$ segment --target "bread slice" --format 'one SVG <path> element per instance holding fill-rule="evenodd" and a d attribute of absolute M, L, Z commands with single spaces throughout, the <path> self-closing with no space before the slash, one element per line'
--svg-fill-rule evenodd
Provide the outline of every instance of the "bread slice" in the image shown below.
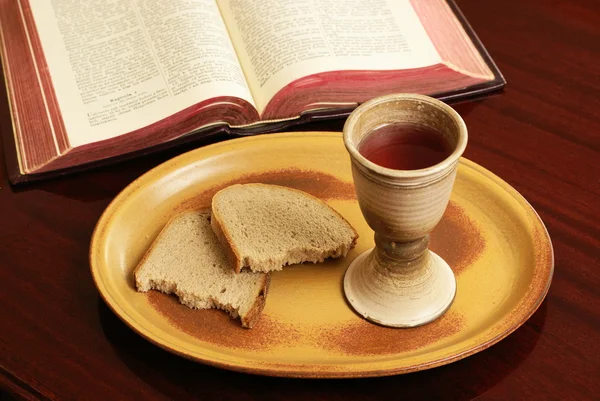
<path fill-rule="evenodd" d="M 246 267 L 255 272 L 267 272 L 281 269 L 286 265 L 307 262 L 322 262 L 325 258 L 346 256 L 349 250 L 355 246 L 358 235 L 351 225 L 339 214 L 324 202 L 302 191 L 274 185 L 258 184 L 238 184 L 226 188 L 215 194 L 212 200 L 213 217 L 211 225 L 220 242 L 224 247 L 230 262 L 238 273 Z"/>
<path fill-rule="evenodd" d="M 234 318 L 241 317 L 242 326 L 250 328 L 257 322 L 264 307 L 271 276 L 263 273 L 244 272 L 240 274 L 235 274 L 210 225 L 211 214 L 207 211 L 190 211 L 177 216 L 167 223 L 142 260 L 134 271 L 135 283 L 138 291 L 145 292 L 152 289 L 177 295 L 181 303 L 195 309 L 219 308 L 226 311 Z"/>

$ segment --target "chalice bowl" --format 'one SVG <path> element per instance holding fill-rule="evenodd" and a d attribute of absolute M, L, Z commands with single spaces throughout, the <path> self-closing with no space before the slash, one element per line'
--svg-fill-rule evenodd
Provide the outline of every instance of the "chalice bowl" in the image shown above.
<path fill-rule="evenodd" d="M 445 103 L 427 96 L 412 94 L 394 94 L 373 99 L 359 106 L 348 118 L 343 131 L 344 142 L 351 158 L 352 171 L 358 202 L 368 225 L 374 230 L 375 247 L 361 254 L 351 264 L 344 275 L 344 290 L 346 298 L 355 311 L 366 319 L 384 326 L 399 327 L 413 327 L 429 323 L 442 315 L 452 305 L 456 292 L 456 279 L 449 265 L 439 256 L 428 249 L 429 235 L 441 219 L 447 206 L 456 176 L 458 162 L 467 145 L 467 129 L 460 115 Z"/>

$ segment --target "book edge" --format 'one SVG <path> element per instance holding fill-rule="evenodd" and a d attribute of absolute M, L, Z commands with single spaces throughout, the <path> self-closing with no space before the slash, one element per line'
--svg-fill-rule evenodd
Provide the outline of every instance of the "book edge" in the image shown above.
<path fill-rule="evenodd" d="M 18 3 L 21 20 L 27 41 L 27 45 L 33 64 L 38 85 L 40 89 L 45 109 L 45 111 L 49 124 L 56 153 L 59 157 L 61 154 L 61 150 L 58 141 L 57 135 L 55 131 L 54 123 L 49 109 L 47 95 L 41 78 L 39 65 L 34 51 L 31 37 L 25 16 L 21 0 L 18 0 Z M 38 167 L 43 167 L 45 163 Z"/>
<path fill-rule="evenodd" d="M 12 100 L 12 92 L 10 89 L 12 86 L 9 72 L 11 68 L 7 56 L 4 29 L 0 28 L 0 62 L 2 69 L 4 91 L 5 96 L 1 97 L 6 99 L 6 104 L 8 108 L 11 126 L 10 133 L 6 132 L 2 133 L 5 157 L 5 162 L 10 182 L 14 180 L 9 177 L 14 176 L 16 180 L 20 175 L 24 175 L 28 173 L 24 168 L 21 156 L 22 148 L 22 144 L 18 137 L 18 114 L 15 109 L 16 106 Z M 10 158 L 15 158 L 11 163 Z M 3 129 L 2 131 L 7 131 Z"/>
<path fill-rule="evenodd" d="M 494 89 L 498 89 L 505 86 L 507 82 L 496 64 L 478 36 L 457 4 L 455 0 L 446 0 L 450 8 L 465 31 L 467 35 L 491 71 L 494 76 L 494 80 L 492 82 L 496 81 L 497 85 Z"/>

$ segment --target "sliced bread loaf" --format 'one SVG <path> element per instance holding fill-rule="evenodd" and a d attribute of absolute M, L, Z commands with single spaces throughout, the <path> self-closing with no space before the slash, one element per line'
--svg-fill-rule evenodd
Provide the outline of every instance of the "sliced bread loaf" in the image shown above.
<path fill-rule="evenodd" d="M 213 217 L 210 223 L 226 252 L 237 273 L 246 267 L 255 272 L 265 272 L 282 269 L 285 265 L 307 262 L 322 262 L 325 258 L 346 256 L 349 250 L 355 246 L 358 235 L 351 225 L 339 214 L 324 202 L 302 191 L 279 186 L 262 184 L 237 184 L 224 189 L 215 194 L 212 200 Z"/>
<path fill-rule="evenodd" d="M 134 272 L 137 290 L 143 292 L 153 289 L 168 293 L 176 294 L 182 304 L 198 309 L 217 308 L 227 311 L 234 318 L 239 316 L 244 327 L 252 327 L 257 321 L 264 307 L 271 276 L 262 273 L 244 272 L 240 274 L 235 274 L 220 244 L 210 226 L 210 211 L 190 211 L 173 218 L 160 233 Z"/>

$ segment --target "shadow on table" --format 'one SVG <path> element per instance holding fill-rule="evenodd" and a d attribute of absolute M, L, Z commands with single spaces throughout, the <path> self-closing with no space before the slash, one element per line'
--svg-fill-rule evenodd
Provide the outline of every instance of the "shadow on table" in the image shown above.
<path fill-rule="evenodd" d="M 504 340 L 487 350 L 452 364 L 425 371 L 388 377 L 361 379 L 292 379 L 264 377 L 228 371 L 210 367 L 171 354 L 141 338 L 116 317 L 103 301 L 99 300 L 100 321 L 107 339 L 128 368 L 157 392 L 171 398 L 191 397 L 203 399 L 320 399 L 377 399 L 390 398 L 396 400 L 441 399 L 468 400 L 486 392 L 504 379 L 524 361 L 536 346 L 546 318 L 546 301 L 523 328 L 519 329 Z"/>

